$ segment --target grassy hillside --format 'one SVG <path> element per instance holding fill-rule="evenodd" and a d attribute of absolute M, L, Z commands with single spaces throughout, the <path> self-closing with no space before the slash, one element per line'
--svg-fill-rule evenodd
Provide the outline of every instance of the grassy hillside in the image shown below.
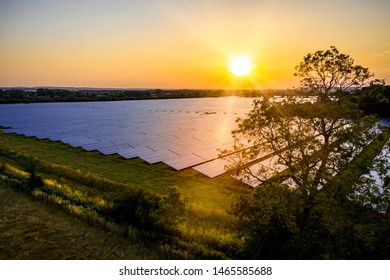
<path fill-rule="evenodd" d="M 116 259 L 120 258 L 127 259 L 164 259 L 168 255 L 163 253 L 164 249 L 141 244 L 136 240 L 132 240 L 104 230 L 90 226 L 83 221 L 39 201 L 33 200 L 28 196 L 3 185 L 0 180 L 0 259 Z"/>
<path fill-rule="evenodd" d="M 237 217 L 229 211 L 236 196 L 250 193 L 251 189 L 240 184 L 226 174 L 212 180 L 192 169 L 176 171 L 164 164 L 148 164 L 140 159 L 126 160 L 118 156 L 105 156 L 97 152 L 87 152 L 56 142 L 0 133 L 0 259 L 220 259 L 239 258 L 244 239 L 238 238 Z M 342 184 L 356 177 L 350 175 L 350 171 L 356 172 L 357 177 L 364 171 L 359 167 L 360 163 L 369 162 L 378 154 L 390 136 L 385 133 L 369 145 L 351 164 L 341 177 L 334 177 Z M 316 230 L 313 236 L 305 237 L 309 240 L 316 237 Z M 280 245 L 278 239 L 275 244 Z"/>
<path fill-rule="evenodd" d="M 14 189 L 31 193 L 31 197 L 41 200 L 33 202 L 46 208 L 45 202 L 82 219 L 92 225 L 110 232 L 121 238 L 126 237 L 148 245 L 164 249 L 163 258 L 231 258 L 238 245 L 232 224 L 233 218 L 228 211 L 235 195 L 251 191 L 246 187 L 241 185 L 235 180 L 226 175 L 215 179 L 211 179 L 192 169 L 179 172 L 162 163 L 150 165 L 140 159 L 126 160 L 118 156 L 105 156 L 97 152 L 86 152 L 81 149 L 76 149 L 58 142 L 5 134 L 0 132 L 0 158 L 3 171 L 0 174 L 3 184 Z M 126 201 L 128 194 L 146 196 L 145 201 L 138 202 L 139 198 L 135 198 L 141 209 L 147 208 L 149 212 L 138 214 L 157 220 L 168 232 L 159 230 L 145 231 L 128 226 L 124 227 L 120 222 L 112 220 L 118 217 L 111 215 L 118 205 L 130 204 Z M 168 190 L 175 185 L 181 200 L 186 202 L 185 209 L 179 214 L 176 198 L 168 196 Z M 42 179 L 40 185 L 27 190 L 31 180 L 31 165 L 34 165 L 34 175 Z M 171 201 L 170 208 L 152 208 L 157 201 Z M 103 258 L 128 258 L 125 253 L 113 257 L 108 249 Z M 146 253 L 140 258 L 161 258 L 158 253 Z M 93 258 L 80 253 L 80 257 L 74 254 L 73 258 Z M 16 255 L 10 258 L 32 258 L 28 255 L 23 256 Z M 49 255 L 48 258 L 64 258 L 59 255 Z M 20 230 L 29 236 L 27 227 Z M 61 247 L 66 246 L 62 243 L 55 245 Z M 147 193 L 139 193 L 139 189 Z M 136 252 L 134 257 L 138 258 Z"/>
<path fill-rule="evenodd" d="M 178 186 L 186 192 L 191 198 L 192 203 L 207 208 L 225 210 L 229 208 L 232 194 L 237 191 L 247 191 L 246 187 L 240 186 L 236 180 L 227 175 L 212 179 L 192 169 L 183 170 L 179 172 L 162 163 L 159 163 L 151 165 L 138 158 L 129 160 L 124 159 L 118 155 L 114 155 L 106 156 L 98 152 L 86 152 L 80 148 L 76 148 L 57 142 L 53 142 L 49 140 L 38 140 L 35 138 L 29 138 L 23 137 L 13 134 L 5 134 L 0 131 L 0 149 L 11 151 L 49 163 L 79 171 L 84 174 L 92 174 L 116 182 L 125 184 L 129 186 L 139 186 L 146 189 L 160 194 L 164 193 L 169 186 Z"/>

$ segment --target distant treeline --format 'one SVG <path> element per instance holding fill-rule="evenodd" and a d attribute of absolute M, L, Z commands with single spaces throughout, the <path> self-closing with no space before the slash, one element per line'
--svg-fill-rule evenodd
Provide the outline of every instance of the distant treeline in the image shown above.
<path fill-rule="evenodd" d="M 136 90 L 102 89 L 85 89 L 77 90 L 57 89 L 39 88 L 35 90 L 11 89 L 6 89 L 0 90 L 0 103 L 22 103 L 45 102 L 72 102 L 95 101 L 109 101 L 132 100 L 159 99 L 188 98 L 217 97 L 231 96 L 254 97 L 279 95 L 284 96 L 290 93 L 286 90 L 197 90 L 191 89 L 169 90 L 156 89 Z"/>
<path fill-rule="evenodd" d="M 258 97 L 287 96 L 297 94 L 294 90 L 276 90 L 272 89 L 264 90 L 201 90 L 187 89 L 173 90 L 151 89 L 140 90 L 100 89 L 83 89 L 77 90 L 39 88 L 35 90 L 13 89 L 4 89 L 0 90 L 0 104 L 19 103 L 54 102 L 74 102 L 97 101 L 145 100 L 150 99 L 166 99 L 189 98 L 222 97 L 230 96 L 251 97 Z M 390 98 L 390 85 L 372 85 L 368 87 L 348 93 L 346 96 L 367 114 L 375 114 L 381 117 L 390 117 L 390 108 L 389 104 Z"/>

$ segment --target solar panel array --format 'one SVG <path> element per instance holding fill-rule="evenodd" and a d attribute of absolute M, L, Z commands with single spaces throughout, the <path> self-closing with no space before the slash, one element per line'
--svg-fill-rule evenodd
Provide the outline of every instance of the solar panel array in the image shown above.
<path fill-rule="evenodd" d="M 7 133 L 13 133 L 61 142 L 76 147 L 80 147 L 88 151 L 97 150 L 106 155 L 117 153 L 127 159 L 139 157 L 151 164 L 162 161 L 177 170 L 195 166 L 197 170 L 211 177 L 217 176 L 225 172 L 223 160 L 213 160 L 218 158 L 218 149 L 230 148 L 232 143 L 231 131 L 236 127 L 236 117 L 243 117 L 251 109 L 252 99 L 248 98 L 227 97 L 223 98 L 183 99 L 105 102 L 61 103 L 18 104 L 0 105 L 0 125 L 11 128 L 3 129 Z M 214 171 L 210 169 L 210 165 L 214 167 Z"/>
<path fill-rule="evenodd" d="M 221 98 L 184 99 L 104 102 L 62 103 L 12 104 L 0 105 L 0 126 L 6 127 L 4 132 L 57 141 L 90 151 L 97 150 L 106 155 L 118 154 L 127 159 L 139 157 L 151 164 L 159 162 L 163 162 L 177 170 L 192 167 L 198 171 L 212 178 L 225 173 L 225 166 L 228 162 L 223 158 L 219 158 L 219 150 L 231 149 L 233 140 L 231 131 L 236 128 L 236 117 L 245 117 L 252 107 L 252 98 L 227 97 Z M 274 170 L 275 157 L 270 157 L 253 165 L 251 168 L 264 170 L 264 179 L 272 174 Z M 237 177 L 253 187 L 260 182 L 255 178 L 249 178 L 245 179 Z M 390 127 L 390 119 L 382 119 L 381 124 Z M 259 158 L 267 155 L 261 154 Z"/>

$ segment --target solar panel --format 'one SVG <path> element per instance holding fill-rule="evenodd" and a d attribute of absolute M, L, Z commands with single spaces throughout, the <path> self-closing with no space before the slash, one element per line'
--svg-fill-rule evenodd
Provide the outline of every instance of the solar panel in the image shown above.
<path fill-rule="evenodd" d="M 130 159 L 138 157 L 138 154 L 135 149 L 131 148 L 130 148 L 126 150 L 117 151 L 117 155 L 118 154 L 120 155 L 126 159 Z"/>
<path fill-rule="evenodd" d="M 74 147 L 81 147 L 88 151 L 97 150 L 106 155 L 117 153 L 126 159 L 139 157 L 152 164 L 161 161 L 179 170 L 197 165 L 196 169 L 212 177 L 224 173 L 223 160 L 215 160 L 219 155 L 218 148 L 223 149 L 229 148 L 233 140 L 230 132 L 237 127 L 235 121 L 238 116 L 244 117 L 251 108 L 253 98 L 244 98 L 230 97 L 228 98 L 217 98 L 154 100 L 107 102 L 13 104 L 0 105 L 0 125 L 11 128 L 3 129 L 7 133 L 15 133 L 58 141 L 68 144 Z"/>
<path fill-rule="evenodd" d="M 187 155 L 180 156 L 173 159 L 167 159 L 163 161 L 165 163 L 177 170 L 180 170 L 197 165 L 205 161 L 204 159 L 197 156 L 193 154 L 185 154 Z"/>
<path fill-rule="evenodd" d="M 223 174 L 226 172 L 225 167 L 228 163 L 225 159 L 217 159 L 198 165 L 194 167 L 193 168 L 198 171 L 211 178 L 214 178 Z"/>
<path fill-rule="evenodd" d="M 233 142 L 231 131 L 236 128 L 236 118 L 246 116 L 252 106 L 252 98 L 227 97 L 220 98 L 154 100 L 107 102 L 8 104 L 0 105 L 0 125 L 8 128 L 2 129 L 6 133 L 15 133 L 29 137 L 59 141 L 74 147 L 81 147 L 88 151 L 97 150 L 105 155 L 118 154 L 127 159 L 139 157 L 151 164 L 158 162 L 163 162 L 178 170 L 191 167 L 212 178 L 225 173 L 225 166 L 227 162 L 223 159 L 219 159 L 218 149 L 230 149 Z M 281 167 L 273 164 L 276 159 L 270 158 L 254 165 L 253 168 L 260 167 L 267 167 L 271 171 L 281 171 Z M 381 125 L 390 126 L 390 118 L 381 119 Z M 251 143 L 242 143 L 249 146 Z"/>

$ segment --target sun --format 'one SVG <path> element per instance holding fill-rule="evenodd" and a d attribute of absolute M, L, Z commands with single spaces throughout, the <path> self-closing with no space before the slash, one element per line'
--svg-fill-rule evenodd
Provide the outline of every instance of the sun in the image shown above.
<path fill-rule="evenodd" d="M 249 75 L 252 70 L 252 65 L 251 61 L 248 57 L 242 56 L 239 57 L 235 57 L 231 59 L 229 65 L 229 69 L 234 75 L 239 76 L 239 77 Z"/>

